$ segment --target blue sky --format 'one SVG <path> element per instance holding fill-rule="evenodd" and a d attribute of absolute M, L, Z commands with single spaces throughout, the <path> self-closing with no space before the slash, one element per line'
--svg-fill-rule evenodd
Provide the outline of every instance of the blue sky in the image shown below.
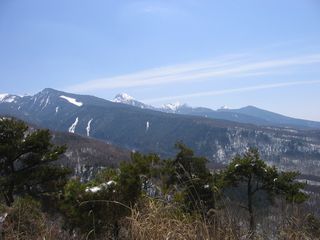
<path fill-rule="evenodd" d="M 225 105 L 236 108 L 248 105 L 253 105 L 290 116 L 320 121 L 320 2 L 316 0 L 267 0 L 263 1 L 251 0 L 160 0 L 147 0 L 143 1 L 127 0 L 0 0 L 0 92 L 22 94 L 26 93 L 33 94 L 47 87 L 111 99 L 119 92 L 126 92 L 136 98 L 157 106 L 169 102 L 185 102 L 192 106 L 205 106 L 215 109 Z"/>

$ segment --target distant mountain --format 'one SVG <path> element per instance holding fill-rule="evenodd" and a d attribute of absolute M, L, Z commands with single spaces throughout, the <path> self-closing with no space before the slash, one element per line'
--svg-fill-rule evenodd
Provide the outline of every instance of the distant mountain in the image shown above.
<path fill-rule="evenodd" d="M 180 109 L 184 107 L 184 106 L 187 107 L 187 105 L 183 104 L 178 103 L 180 102 L 174 103 L 164 104 L 164 105 L 158 108 L 144 103 L 135 99 L 131 96 L 126 93 L 120 93 L 116 95 L 112 101 L 112 102 L 125 104 L 140 108 L 145 109 L 149 109 L 163 112 L 170 113 L 177 113 Z"/>
<path fill-rule="evenodd" d="M 128 101 L 116 97 L 118 100 L 114 102 L 122 103 L 143 108 L 146 108 L 169 113 L 174 113 L 188 115 L 199 116 L 209 118 L 227 120 L 236 122 L 243 123 L 253 124 L 261 126 L 266 126 L 285 127 L 289 128 L 310 129 L 320 129 L 320 122 L 313 121 L 293 118 L 285 116 L 258 108 L 253 106 L 248 106 L 243 108 L 237 109 L 229 109 L 226 105 L 217 110 L 213 110 L 209 108 L 199 107 L 191 107 L 186 104 L 176 103 L 171 104 L 171 103 L 163 105 L 162 107 L 158 108 L 150 106 L 136 100 L 132 100 Z"/>
<path fill-rule="evenodd" d="M 182 104 L 178 102 L 174 103 L 172 103 L 161 105 L 163 106 L 157 109 L 157 110 L 169 113 L 179 113 L 182 109 L 187 108 L 185 109 L 189 108 L 186 104 Z"/>
<path fill-rule="evenodd" d="M 179 106 L 177 112 L 192 111 L 200 116 L 192 116 L 185 114 L 168 113 L 109 101 L 92 96 L 72 94 L 51 89 L 45 89 L 33 96 L 15 97 L 13 101 L 0 101 L 0 114 L 14 116 L 51 130 L 67 132 L 101 140 L 107 143 L 126 149 L 157 153 L 164 157 L 172 157 L 175 153 L 174 145 L 176 141 L 181 140 L 195 150 L 196 154 L 202 155 L 215 162 L 224 163 L 237 153 L 242 153 L 250 146 L 258 147 L 264 159 L 270 163 L 279 166 L 283 169 L 295 169 L 307 174 L 320 175 L 320 131 L 312 130 L 303 130 L 270 126 L 259 126 L 218 119 L 212 119 L 211 116 L 202 117 L 203 112 L 210 112 L 210 109 L 202 108 L 191 108 L 185 105 Z M 240 116 L 240 113 L 211 110 L 213 114 L 236 114 Z M 131 102 L 132 99 L 125 98 Z"/>
<path fill-rule="evenodd" d="M 19 96 L 8 94 L 0 94 L 0 102 L 6 102 L 10 103 L 15 101 L 17 99 L 15 98 L 19 98 Z"/>
<path fill-rule="evenodd" d="M 228 113 L 243 114 L 255 118 L 264 120 L 268 125 L 274 125 L 286 127 L 305 128 L 311 128 L 320 129 L 320 122 L 305 120 L 288 117 L 280 114 L 275 113 L 252 106 L 249 106 L 238 109 L 221 109 L 217 111 Z"/>
<path fill-rule="evenodd" d="M 144 109 L 155 109 L 155 108 L 149 105 L 143 103 L 136 100 L 132 97 L 129 95 L 125 93 L 119 93 L 121 94 L 117 94 L 113 100 L 111 101 L 117 103 L 121 103 Z"/>

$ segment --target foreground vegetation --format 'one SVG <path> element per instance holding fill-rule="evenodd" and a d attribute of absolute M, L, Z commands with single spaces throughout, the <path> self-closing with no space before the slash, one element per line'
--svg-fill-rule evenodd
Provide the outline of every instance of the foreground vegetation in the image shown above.
<path fill-rule="evenodd" d="M 138 153 L 132 153 L 131 162 L 122 162 L 118 168 L 109 168 L 103 170 L 89 182 L 83 182 L 71 176 L 70 171 L 54 163 L 66 148 L 51 145 L 49 132 L 44 130 L 30 131 L 23 122 L 3 118 L 0 122 L 0 157 L 1 161 L 0 178 L 2 199 L 1 212 L 1 222 L 2 239 L 149 239 L 277 239 L 320 239 L 320 220 L 306 211 L 303 203 L 309 199 L 303 190 L 304 185 L 294 180 L 299 173 L 293 172 L 282 172 L 274 167 L 267 166 L 260 157 L 257 149 L 248 149 L 245 154 L 235 156 L 224 170 L 214 171 L 207 168 L 207 159 L 195 156 L 192 150 L 181 143 L 176 143 L 177 155 L 172 159 L 161 159 L 155 154 L 145 155 Z"/>

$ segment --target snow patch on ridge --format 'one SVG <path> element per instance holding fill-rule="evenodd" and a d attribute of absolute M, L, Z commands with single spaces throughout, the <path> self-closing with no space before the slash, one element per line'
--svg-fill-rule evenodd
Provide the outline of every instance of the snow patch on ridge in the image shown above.
<path fill-rule="evenodd" d="M 75 129 L 77 125 L 79 120 L 78 117 L 77 117 L 74 123 L 70 126 L 68 130 L 70 133 L 74 133 L 75 131 Z"/>
<path fill-rule="evenodd" d="M 92 117 L 88 122 L 86 129 L 87 134 L 88 138 L 90 135 L 91 123 L 93 119 Z"/>
<path fill-rule="evenodd" d="M 70 103 L 75 105 L 79 107 L 80 107 L 84 104 L 82 102 L 78 102 L 76 99 L 62 95 L 59 97 L 62 98 L 66 100 Z"/>

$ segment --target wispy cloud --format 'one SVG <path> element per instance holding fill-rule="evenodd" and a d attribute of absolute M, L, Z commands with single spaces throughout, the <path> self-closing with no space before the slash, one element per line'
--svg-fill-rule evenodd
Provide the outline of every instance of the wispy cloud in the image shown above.
<path fill-rule="evenodd" d="M 229 77 L 268 74 L 273 71 L 294 66 L 307 65 L 320 63 L 320 54 L 315 54 L 311 55 L 306 55 L 295 57 L 279 59 L 259 60 L 253 58 L 246 55 L 231 55 L 225 56 L 209 61 L 201 61 L 192 63 L 156 68 L 146 70 L 128 74 L 107 78 L 103 78 L 89 81 L 68 87 L 66 90 L 77 92 L 90 92 L 98 90 L 125 88 L 130 88 L 144 86 L 148 86 L 169 84 L 180 82 L 187 82 L 202 81 L 209 79 L 212 81 L 218 78 L 225 77 Z"/>
<path fill-rule="evenodd" d="M 175 15 L 175 17 L 178 13 L 180 15 L 184 13 L 181 8 L 178 8 L 174 3 L 170 1 L 166 2 L 162 1 L 131 1 L 127 6 L 127 10 L 130 12 L 141 14 L 145 14 L 161 16 L 165 16 L 167 17 L 171 15 Z"/>
<path fill-rule="evenodd" d="M 311 80 L 309 81 L 299 81 L 283 82 L 271 84 L 264 84 L 252 86 L 243 87 L 239 88 L 234 88 L 219 90 L 209 91 L 205 91 L 187 94 L 175 96 L 169 96 L 157 98 L 147 99 L 141 100 L 146 103 L 159 102 L 173 100 L 192 98 L 199 97 L 210 96 L 223 95 L 233 93 L 245 92 L 261 90 L 268 89 L 285 87 L 299 85 L 305 85 L 320 84 L 320 80 Z"/>

